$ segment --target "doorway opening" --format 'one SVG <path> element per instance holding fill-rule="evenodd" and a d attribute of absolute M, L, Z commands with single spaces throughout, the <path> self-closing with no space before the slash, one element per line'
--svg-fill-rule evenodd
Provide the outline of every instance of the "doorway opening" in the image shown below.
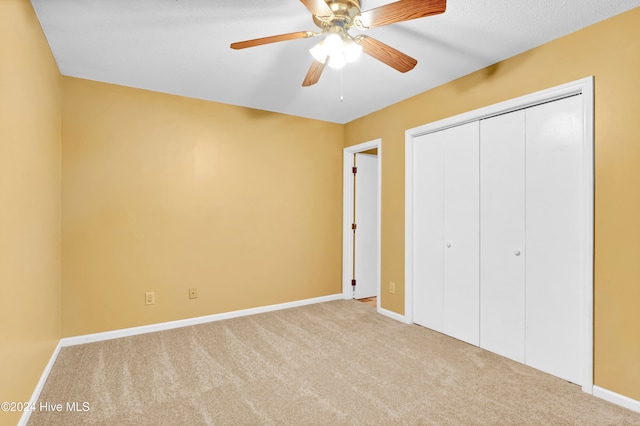
<path fill-rule="evenodd" d="M 381 140 L 379 139 L 344 148 L 343 183 L 343 298 L 364 300 L 380 309 L 380 268 L 381 166 Z"/>

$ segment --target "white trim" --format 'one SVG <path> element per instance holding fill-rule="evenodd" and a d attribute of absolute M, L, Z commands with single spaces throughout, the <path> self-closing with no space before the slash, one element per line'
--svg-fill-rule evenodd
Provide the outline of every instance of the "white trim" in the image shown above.
<path fill-rule="evenodd" d="M 187 319 L 116 330 L 85 335 L 63 338 L 58 343 L 35 388 L 29 401 L 29 406 L 35 406 L 48 377 L 62 347 L 66 347 L 120 338 L 195 325 L 263 313 L 343 299 L 342 293 L 320 297 L 278 304 L 223 313 Z M 28 422 L 31 412 L 28 410 L 23 413 L 17 426 L 25 426 Z"/>
<path fill-rule="evenodd" d="M 640 413 L 640 401 L 636 400 L 600 387 L 598 386 L 593 386 L 593 395 L 597 397 L 607 401 L 631 410 Z"/>
<path fill-rule="evenodd" d="M 414 137 L 466 123 L 578 94 L 583 94 L 584 135 L 583 154 L 583 174 L 582 178 L 584 211 L 583 236 L 585 242 L 583 256 L 583 314 L 582 323 L 583 359 L 584 363 L 582 388 L 584 392 L 591 393 L 593 388 L 593 262 L 594 238 L 593 234 L 594 218 L 593 214 L 594 204 L 594 124 L 593 120 L 594 108 L 594 80 L 593 76 L 489 106 L 407 130 L 405 134 L 405 316 L 409 322 L 413 322 L 413 257 L 414 253 L 413 228 L 413 177 L 414 173 L 413 154 Z"/>
<path fill-rule="evenodd" d="M 35 406 L 62 347 L 66 347 L 130 336 L 200 324 L 285 309 L 343 299 L 342 293 L 326 296 L 279 304 L 224 313 L 188 319 L 130 328 L 61 339 L 50 358 L 35 388 L 29 401 L 29 406 Z M 591 390 L 594 396 L 631 410 L 640 413 L 640 401 L 622 395 L 594 385 Z M 412 324 L 412 320 L 406 315 L 401 315 L 378 306 L 377 313 L 406 324 Z M 24 411 L 17 426 L 26 426 L 32 411 Z"/>
<path fill-rule="evenodd" d="M 583 186 L 582 193 L 584 218 L 583 227 L 583 234 L 584 242 L 582 255 L 584 268 L 582 280 L 583 284 L 583 329 L 582 333 L 584 357 L 583 373 L 584 381 L 582 386 L 583 392 L 593 393 L 594 347 L 594 331 L 593 327 L 594 321 L 594 278 L 593 274 L 594 268 L 594 211 L 595 207 L 594 198 L 595 187 L 594 124 L 594 78 L 590 77 L 579 81 L 582 82 L 581 92 L 583 97 L 583 122 L 584 128 L 583 151 L 583 168 L 582 182 Z"/>
<path fill-rule="evenodd" d="M 297 301 L 235 311 L 187 319 L 154 324 L 129 328 L 97 333 L 65 338 L 61 339 L 60 346 L 65 347 L 114 339 L 178 328 L 208 323 L 223 320 L 280 310 L 343 299 L 342 294 L 332 295 Z"/>
<path fill-rule="evenodd" d="M 412 323 L 406 316 L 384 309 L 378 306 L 377 311 L 377 312 L 382 315 L 386 316 L 394 320 L 401 322 L 405 324 L 412 324 Z"/>
<path fill-rule="evenodd" d="M 437 121 L 416 127 L 405 131 L 405 141 L 410 142 L 415 137 L 478 120 L 487 118 L 559 99 L 578 94 L 586 94 L 593 100 L 593 76 L 578 80 L 551 88 L 481 108 Z M 590 118 L 588 122 L 593 122 Z"/>
<path fill-rule="evenodd" d="M 404 311 L 406 320 L 410 323 L 414 323 L 413 308 L 413 274 L 414 266 L 413 257 L 414 259 L 413 250 L 414 244 L 413 237 L 414 233 L 413 228 L 413 214 L 414 206 L 413 197 L 414 191 L 413 178 L 414 172 L 413 157 L 414 159 L 413 150 L 414 146 L 413 139 L 419 135 L 408 129 L 405 133 L 405 290 L 405 304 Z"/>
<path fill-rule="evenodd" d="M 46 382 L 56 360 L 59 354 L 61 347 L 60 341 L 56 346 L 35 388 L 29 401 L 29 407 L 36 407 L 38 400 Z M 32 410 L 25 410 L 22 415 L 18 423 L 18 426 L 23 426 L 27 425 L 29 419 L 32 412 Z"/>
<path fill-rule="evenodd" d="M 351 228 L 353 217 L 353 202 L 354 198 L 352 174 L 353 160 L 354 154 L 372 149 L 377 148 L 378 152 L 377 159 L 378 170 L 377 195 L 377 248 L 376 248 L 378 268 L 376 275 L 378 284 L 377 295 L 377 309 L 380 310 L 381 276 L 381 196 L 382 174 L 382 139 L 378 139 L 344 148 L 343 183 L 343 282 L 342 286 L 344 299 L 353 299 L 353 290 L 351 284 L 351 276 L 353 261 L 353 242 L 352 233 L 348 232 Z"/>

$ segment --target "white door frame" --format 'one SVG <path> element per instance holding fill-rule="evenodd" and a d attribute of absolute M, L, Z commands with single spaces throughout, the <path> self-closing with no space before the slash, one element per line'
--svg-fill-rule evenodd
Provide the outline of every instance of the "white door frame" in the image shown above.
<path fill-rule="evenodd" d="M 378 269 L 376 272 L 377 282 L 377 309 L 380 310 L 380 295 L 381 241 L 381 191 L 382 139 L 378 139 L 358 144 L 344 149 L 343 178 L 343 276 L 343 295 L 344 299 L 353 299 L 353 290 L 351 285 L 353 264 L 353 235 L 350 231 L 353 220 L 354 209 L 353 166 L 353 155 L 365 151 L 377 148 L 377 167 L 378 171 L 377 184 L 377 201 L 376 203 L 378 216 L 376 230 L 377 228 L 376 247 Z"/>
<path fill-rule="evenodd" d="M 583 313 L 581 322 L 583 349 L 583 391 L 592 394 L 593 390 L 593 294 L 594 216 L 594 81 L 593 76 L 469 112 L 405 131 L 405 311 L 404 322 L 413 323 L 413 273 L 414 255 L 413 232 L 413 193 L 414 189 L 413 180 L 414 171 L 413 156 L 414 137 L 466 123 L 578 94 L 583 95 L 583 118 L 584 128 L 582 174 L 582 208 L 583 214 L 581 226 L 585 243 L 582 252 L 583 268 L 581 275 Z"/>

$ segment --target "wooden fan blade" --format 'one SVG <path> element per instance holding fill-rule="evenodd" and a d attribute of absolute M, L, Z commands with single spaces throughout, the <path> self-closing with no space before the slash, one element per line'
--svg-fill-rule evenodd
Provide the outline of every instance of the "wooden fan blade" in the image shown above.
<path fill-rule="evenodd" d="M 363 48 L 364 53 L 378 60 L 403 73 L 404 73 L 413 69 L 417 63 L 417 60 L 381 42 L 373 38 L 362 35 L 358 37 L 358 42 Z"/>
<path fill-rule="evenodd" d="M 315 60 L 310 67 L 308 72 L 302 84 L 303 87 L 307 87 L 316 84 L 319 80 L 328 60 L 324 64 Z"/>
<path fill-rule="evenodd" d="M 443 13 L 446 9 L 446 0 L 401 0 L 393 3 L 369 10 L 361 13 L 359 18 L 364 26 L 370 28 L 377 27 L 410 20 Z"/>
<path fill-rule="evenodd" d="M 311 12 L 314 16 L 329 17 L 333 15 L 333 13 L 331 9 L 324 0 L 300 0 Z"/>
<path fill-rule="evenodd" d="M 284 34 L 249 40 L 233 43 L 229 46 L 233 49 L 242 49 L 267 44 L 297 39 L 307 38 L 315 36 L 314 32 L 308 31 L 297 32 Z"/>

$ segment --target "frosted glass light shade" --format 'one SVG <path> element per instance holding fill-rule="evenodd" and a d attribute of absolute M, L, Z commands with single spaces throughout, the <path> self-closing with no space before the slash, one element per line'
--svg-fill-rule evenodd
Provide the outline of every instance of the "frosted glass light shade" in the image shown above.
<path fill-rule="evenodd" d="M 314 59 L 319 62 L 323 64 L 326 62 L 327 56 L 326 52 L 323 45 L 323 41 L 321 41 L 312 48 L 309 50 Z"/>
<path fill-rule="evenodd" d="M 329 60 L 328 64 L 330 68 L 338 69 L 342 68 L 346 65 L 347 61 L 346 61 L 343 53 L 340 53 L 334 56 L 329 56 Z"/>
<path fill-rule="evenodd" d="M 360 55 L 362 51 L 362 46 L 355 42 L 345 34 L 332 33 L 323 40 L 310 49 L 310 53 L 317 62 L 324 64 L 328 61 L 328 65 L 333 68 L 339 69 L 343 67 L 348 63 L 354 62 Z"/>
<path fill-rule="evenodd" d="M 344 56 L 347 63 L 352 63 L 358 59 L 363 49 L 361 45 L 351 40 L 347 40 L 344 44 Z"/>

